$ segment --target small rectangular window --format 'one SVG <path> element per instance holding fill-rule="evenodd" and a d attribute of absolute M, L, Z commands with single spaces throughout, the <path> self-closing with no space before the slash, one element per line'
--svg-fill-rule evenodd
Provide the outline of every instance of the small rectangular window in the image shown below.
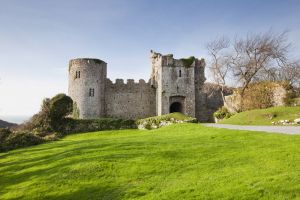
<path fill-rule="evenodd" d="M 179 77 L 181 77 L 182 76 L 181 71 L 180 69 L 179 71 Z"/>
<path fill-rule="evenodd" d="M 90 97 L 94 97 L 94 88 L 90 88 L 89 91 L 89 95 Z"/>
<path fill-rule="evenodd" d="M 80 71 L 76 71 L 75 79 L 76 78 L 80 78 Z"/>

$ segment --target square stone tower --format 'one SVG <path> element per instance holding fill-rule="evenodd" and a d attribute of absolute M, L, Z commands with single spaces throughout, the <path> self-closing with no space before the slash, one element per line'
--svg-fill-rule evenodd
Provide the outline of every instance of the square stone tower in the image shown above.
<path fill-rule="evenodd" d="M 199 92 L 205 80 L 204 71 L 205 63 L 204 59 L 199 60 L 194 57 L 183 59 L 174 59 L 172 54 L 166 55 L 162 55 L 158 53 L 151 51 L 152 74 L 151 75 L 151 86 L 156 88 L 156 114 L 159 115 L 167 114 L 173 112 L 180 112 L 186 115 L 197 117 L 197 104 L 199 97 Z"/>

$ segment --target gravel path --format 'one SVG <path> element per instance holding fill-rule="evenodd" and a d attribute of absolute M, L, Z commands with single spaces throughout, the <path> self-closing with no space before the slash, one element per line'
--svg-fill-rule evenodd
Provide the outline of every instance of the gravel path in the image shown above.
<path fill-rule="evenodd" d="M 274 133 L 293 134 L 299 134 L 300 136 L 300 126 L 253 126 L 237 125 L 219 124 L 209 123 L 207 123 L 202 125 L 209 127 L 222 128 L 240 130 L 259 131 L 269 132 Z"/>

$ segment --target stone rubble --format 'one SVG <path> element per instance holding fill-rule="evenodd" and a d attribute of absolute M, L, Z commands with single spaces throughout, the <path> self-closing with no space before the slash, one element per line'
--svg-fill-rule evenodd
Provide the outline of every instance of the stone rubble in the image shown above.
<path fill-rule="evenodd" d="M 300 124 L 300 118 L 298 118 L 292 121 L 290 120 L 280 120 L 277 122 L 272 121 L 272 123 L 271 121 L 272 125 L 295 125 Z"/>

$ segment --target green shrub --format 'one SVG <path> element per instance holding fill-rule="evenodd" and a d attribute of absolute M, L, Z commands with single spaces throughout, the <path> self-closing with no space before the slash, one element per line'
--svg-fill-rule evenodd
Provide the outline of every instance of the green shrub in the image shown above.
<path fill-rule="evenodd" d="M 152 117 L 143 119 L 140 119 L 136 121 L 137 126 L 141 129 L 149 129 L 158 128 L 162 126 L 164 126 L 168 124 L 179 123 L 183 122 L 192 123 L 196 123 L 198 122 L 196 118 L 194 118 L 184 115 L 181 113 L 171 113 L 165 115 Z"/>
<path fill-rule="evenodd" d="M 43 100 L 40 112 L 34 115 L 29 121 L 24 124 L 20 126 L 13 132 L 7 129 L 0 129 L 0 150 L 7 150 L 14 149 L 20 147 L 28 146 L 43 143 L 41 142 L 56 140 L 64 136 L 65 134 L 74 133 L 97 131 L 106 130 L 129 129 L 136 128 L 135 120 L 126 120 L 110 118 L 96 119 L 76 119 L 65 117 L 72 113 L 73 109 L 73 103 L 72 99 L 64 94 L 58 94 L 51 99 L 47 98 Z M 74 104 L 76 107 L 78 106 Z"/>
<path fill-rule="evenodd" d="M 228 110 L 227 108 L 223 106 L 223 107 L 220 108 L 213 114 L 215 118 L 220 119 L 218 120 L 230 118 L 232 115 Z"/>
<path fill-rule="evenodd" d="M 10 129 L 4 128 L 0 128 L 0 143 L 1 143 L 6 140 L 6 139 L 12 132 L 11 133 Z"/>
<path fill-rule="evenodd" d="M 58 94 L 51 99 L 49 103 L 51 123 L 54 123 L 52 124 L 56 125 L 56 123 L 60 123 L 58 122 L 63 119 L 68 115 L 72 113 L 73 109 L 73 100 L 68 96 L 64 94 Z"/>
<path fill-rule="evenodd" d="M 44 99 L 41 106 L 41 110 L 36 114 L 31 117 L 30 120 L 20 125 L 16 128 L 17 131 L 38 132 L 52 132 L 53 130 L 51 126 L 50 109 L 50 100 L 51 99 L 47 98 L 45 99 Z"/>
<path fill-rule="evenodd" d="M 279 87 L 283 87 L 286 91 L 286 96 L 284 99 L 284 103 L 287 105 L 291 104 L 289 103 L 293 97 L 294 95 L 292 88 L 288 83 L 284 82 L 280 82 L 262 81 L 263 82 L 251 83 L 245 90 L 242 99 L 242 106 L 241 111 L 251 110 L 256 109 L 263 109 L 271 107 L 275 106 L 274 105 L 274 91 Z M 235 92 L 241 94 L 241 89 L 239 89 Z"/>
<path fill-rule="evenodd" d="M 0 150 L 3 151 L 11 150 L 16 148 L 30 146 L 40 144 L 44 142 L 44 140 L 40 137 L 32 133 L 26 132 L 10 132 L 8 136 L 2 141 L 1 142 Z"/>
<path fill-rule="evenodd" d="M 292 106 L 300 106 L 300 98 L 294 98 L 290 100 L 289 105 Z"/>
<path fill-rule="evenodd" d="M 243 103 L 243 107 L 242 109 L 243 111 L 247 110 L 268 108 L 273 106 L 273 92 L 276 86 L 277 85 L 273 82 L 265 81 L 267 82 L 262 82 L 250 84 L 246 90 L 242 99 Z"/>
<path fill-rule="evenodd" d="M 133 120 L 127 120 L 111 118 L 88 119 L 76 119 L 69 118 L 65 119 L 62 127 L 60 131 L 60 132 L 64 134 L 75 133 L 86 132 L 97 131 L 108 130 L 129 129 L 136 128 L 135 121 Z"/>
<path fill-rule="evenodd" d="M 26 131 L 33 132 L 41 134 L 45 134 L 62 130 L 64 125 L 65 125 L 65 117 L 71 113 L 73 109 L 73 103 L 72 99 L 64 94 L 59 94 L 50 99 L 48 98 L 44 99 L 41 108 L 40 112 L 36 114 L 27 122 L 19 127 L 19 131 Z"/>
<path fill-rule="evenodd" d="M 37 136 L 32 133 L 24 132 L 16 132 L 18 133 L 14 133 L 9 136 L 6 141 L 7 141 L 7 144 L 12 147 L 22 147 L 34 145 L 39 144 L 43 142 L 42 138 L 41 138 Z"/>

